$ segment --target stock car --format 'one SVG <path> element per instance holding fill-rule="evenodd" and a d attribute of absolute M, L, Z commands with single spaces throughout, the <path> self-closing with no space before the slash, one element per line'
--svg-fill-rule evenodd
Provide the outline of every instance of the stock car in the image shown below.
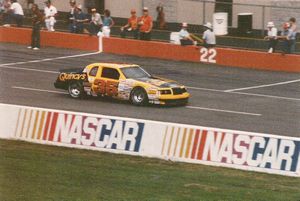
<path fill-rule="evenodd" d="M 109 96 L 117 99 L 130 101 L 134 105 L 156 104 L 161 105 L 186 105 L 190 96 L 185 87 L 174 81 L 161 78 L 151 75 L 138 65 L 132 64 L 102 63 L 93 63 L 82 69 L 61 70 L 54 84 L 55 88 L 67 90 L 69 94 L 72 98 L 81 98 L 88 95 L 93 96 Z"/>

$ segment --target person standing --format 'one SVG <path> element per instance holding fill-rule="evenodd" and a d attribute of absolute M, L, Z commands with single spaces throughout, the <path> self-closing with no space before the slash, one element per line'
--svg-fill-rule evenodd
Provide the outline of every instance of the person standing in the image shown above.
<path fill-rule="evenodd" d="M 287 22 L 283 24 L 283 31 L 281 32 L 281 36 L 278 36 L 278 39 L 282 40 L 282 52 L 283 56 L 285 54 L 290 54 L 291 52 L 291 41 L 290 43 L 291 38 L 290 38 L 292 34 L 292 30 L 290 28 L 290 24 L 291 23 Z"/>
<path fill-rule="evenodd" d="M 157 28 L 160 29 L 164 29 L 166 24 L 165 19 L 165 13 L 164 13 L 162 4 L 160 3 L 157 7 L 156 9 L 157 13 Z"/>
<path fill-rule="evenodd" d="M 33 23 L 32 31 L 31 42 L 31 46 L 28 47 L 29 49 L 38 50 L 40 49 L 40 31 L 41 25 L 43 21 L 44 17 L 41 12 L 40 12 L 37 4 L 33 4 L 31 9 L 32 11 L 32 25 Z"/>
<path fill-rule="evenodd" d="M 9 20 L 10 20 L 9 17 L 11 2 L 10 0 L 4 0 L 1 5 L 1 16 L 0 16 L 3 21 L 4 25 L 2 26 L 6 27 L 10 27 Z"/>
<path fill-rule="evenodd" d="M 291 33 L 290 33 L 291 35 L 289 36 L 290 40 L 290 53 L 294 53 L 296 48 L 296 42 L 297 30 L 296 19 L 293 17 L 292 16 L 289 20 Z"/>
<path fill-rule="evenodd" d="M 114 24 L 114 20 L 111 17 L 111 15 L 110 10 L 107 9 L 105 10 L 104 11 L 103 25 L 102 30 L 104 36 L 109 37 L 110 35 L 111 27 L 113 27 L 115 23 Z"/>
<path fill-rule="evenodd" d="M 268 22 L 267 26 L 268 30 L 267 35 L 265 38 L 265 40 L 268 40 L 268 53 L 272 53 L 275 52 L 276 47 L 277 43 L 277 29 L 274 24 L 273 22 Z"/>
<path fill-rule="evenodd" d="M 203 25 L 206 29 L 203 34 L 203 37 L 202 38 L 204 42 L 204 47 L 209 48 L 211 48 L 215 46 L 216 44 L 216 37 L 213 31 L 212 24 L 209 22 L 208 22 L 204 25 Z"/>
<path fill-rule="evenodd" d="M 70 0 L 69 5 L 70 3 L 70 12 L 68 14 L 68 18 L 67 20 L 68 24 L 68 28 L 71 33 L 73 29 L 74 20 L 75 20 L 74 14 L 75 16 L 76 2 L 75 0 Z"/>
<path fill-rule="evenodd" d="M 13 20 L 15 21 L 18 27 L 21 27 L 23 25 L 24 13 L 22 6 L 16 1 L 18 0 L 13 0 L 11 1 L 12 3 L 9 8 L 8 13 L 8 24 L 11 24 Z"/>
<path fill-rule="evenodd" d="M 78 5 L 75 10 L 74 19 L 75 17 L 72 31 L 72 33 L 75 33 L 82 34 L 84 29 L 84 22 L 88 22 L 89 20 L 86 15 L 86 14 L 82 12 L 82 5 Z"/>
<path fill-rule="evenodd" d="M 46 2 L 45 0 L 46 7 L 44 8 L 45 20 L 45 24 L 48 31 L 55 31 L 54 26 L 56 22 L 56 19 L 55 18 L 57 14 L 57 9 L 52 5 L 51 0 L 47 0 Z"/>
<path fill-rule="evenodd" d="M 146 7 L 144 7 L 143 10 L 143 16 L 139 18 L 138 25 L 140 25 L 139 31 L 140 33 L 140 40 L 147 40 L 147 41 L 151 40 L 151 33 L 153 26 L 153 22 L 152 18 L 149 14 L 148 8 Z"/>
<path fill-rule="evenodd" d="M 121 30 L 121 37 L 124 38 L 126 37 L 126 33 L 130 33 L 130 31 L 133 35 L 134 39 L 138 39 L 138 19 L 136 15 L 136 11 L 137 10 L 133 9 L 131 11 L 131 16 L 128 20 L 128 23 L 120 28 Z"/>
<path fill-rule="evenodd" d="M 103 24 L 101 17 L 102 16 L 98 13 L 97 12 L 96 8 L 92 8 L 91 11 L 92 12 L 91 19 L 88 29 L 88 30 L 91 36 L 92 35 L 97 35 L 97 34 L 100 30 Z"/>

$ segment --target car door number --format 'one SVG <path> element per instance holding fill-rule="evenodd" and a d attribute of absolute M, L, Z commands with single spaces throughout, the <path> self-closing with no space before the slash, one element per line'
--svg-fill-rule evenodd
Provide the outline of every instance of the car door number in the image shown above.
<path fill-rule="evenodd" d="M 95 79 L 94 83 L 93 84 L 93 91 L 96 93 L 105 95 L 110 96 L 116 96 L 118 93 L 118 82 L 114 81 L 108 81 L 101 79 Z"/>

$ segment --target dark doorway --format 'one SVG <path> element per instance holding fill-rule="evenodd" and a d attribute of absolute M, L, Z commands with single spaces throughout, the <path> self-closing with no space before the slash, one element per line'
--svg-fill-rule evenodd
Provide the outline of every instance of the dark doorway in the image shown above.
<path fill-rule="evenodd" d="M 104 13 L 105 5 L 105 0 L 85 0 L 85 6 L 90 14 L 92 8 L 96 8 L 98 13 L 102 14 Z"/>
<path fill-rule="evenodd" d="M 215 7 L 215 12 L 227 12 L 228 14 L 228 26 L 232 26 L 232 10 L 233 4 L 232 6 L 233 0 L 216 0 Z"/>

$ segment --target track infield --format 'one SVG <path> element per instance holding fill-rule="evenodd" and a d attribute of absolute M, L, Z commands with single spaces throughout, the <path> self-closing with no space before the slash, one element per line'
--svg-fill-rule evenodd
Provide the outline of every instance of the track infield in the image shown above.
<path fill-rule="evenodd" d="M 0 200 L 10 201 L 61 200 L 65 201 L 122 200 L 222 200 L 273 200 L 298 201 L 300 197 L 300 178 L 295 178 L 215 167 L 171 162 L 154 159 L 105 153 L 94 151 L 80 150 L 60 147 L 40 145 L 18 141 L 0 140 Z"/>

